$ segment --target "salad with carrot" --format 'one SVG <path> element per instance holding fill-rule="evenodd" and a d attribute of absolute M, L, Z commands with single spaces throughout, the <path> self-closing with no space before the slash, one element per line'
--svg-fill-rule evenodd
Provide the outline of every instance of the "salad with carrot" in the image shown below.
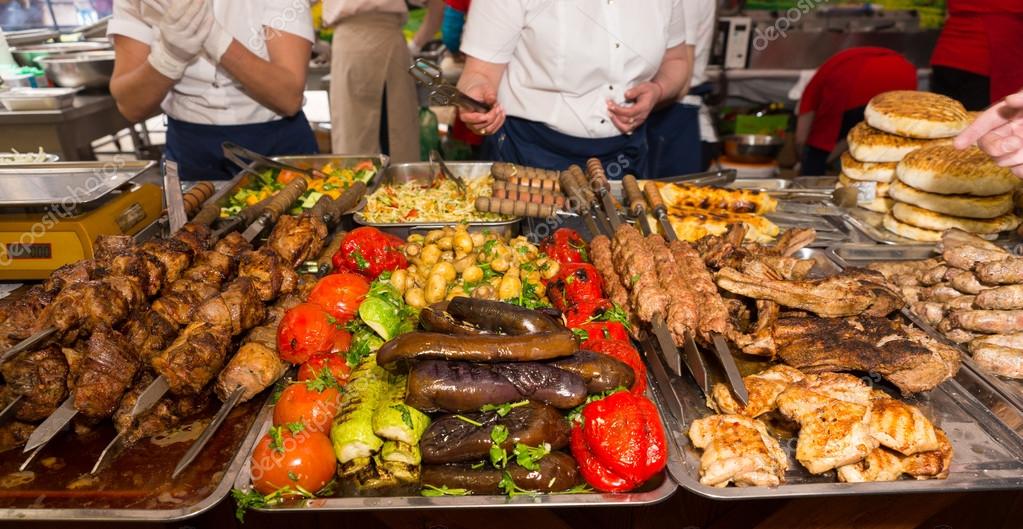
<path fill-rule="evenodd" d="M 291 213 L 296 214 L 313 206 L 324 194 L 335 199 L 356 182 L 369 183 L 379 170 L 372 160 L 363 160 L 354 165 L 342 167 L 329 162 L 318 170 L 324 177 L 309 180 L 307 189 L 300 197 Z M 233 216 L 247 206 L 256 204 L 272 196 L 293 180 L 303 175 L 296 172 L 278 169 L 265 169 L 248 185 L 231 195 L 228 202 L 221 210 L 221 218 Z"/>

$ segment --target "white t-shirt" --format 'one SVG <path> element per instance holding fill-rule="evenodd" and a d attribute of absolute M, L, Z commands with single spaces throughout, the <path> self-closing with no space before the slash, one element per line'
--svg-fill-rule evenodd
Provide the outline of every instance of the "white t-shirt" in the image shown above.
<path fill-rule="evenodd" d="M 508 115 L 541 122 L 560 132 L 577 137 L 592 138 L 612 137 L 621 134 L 608 117 L 606 101 L 624 102 L 624 92 L 638 83 L 649 81 L 656 74 L 666 50 L 686 41 L 685 24 L 681 0 L 474 0 L 469 11 L 461 51 L 483 61 L 508 65 L 497 94 Z"/>
<path fill-rule="evenodd" d="M 161 105 L 165 114 L 182 121 L 199 124 L 230 125 L 265 123 L 282 117 L 249 96 L 241 85 L 224 69 L 218 67 L 204 55 L 200 54 L 186 69 L 183 78 L 175 84 Z M 211 0 L 217 21 L 239 42 L 259 57 L 269 60 L 265 28 L 293 34 L 313 42 L 314 36 L 308 1 L 288 0 Z M 159 36 L 158 23 L 160 16 L 138 0 L 115 0 L 112 19 L 108 27 L 108 35 L 122 35 L 149 45 Z"/>

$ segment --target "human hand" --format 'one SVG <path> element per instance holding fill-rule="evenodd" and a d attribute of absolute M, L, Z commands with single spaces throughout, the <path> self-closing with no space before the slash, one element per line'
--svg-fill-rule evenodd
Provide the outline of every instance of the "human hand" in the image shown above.
<path fill-rule="evenodd" d="M 1004 100 L 986 110 L 976 121 L 956 137 L 954 144 L 956 148 L 963 149 L 974 144 L 990 155 L 999 166 L 1010 168 L 1016 176 L 1023 178 L 1023 90 L 1015 94 L 1007 96 Z"/>
<path fill-rule="evenodd" d="M 661 100 L 662 92 L 661 86 L 653 82 L 644 82 L 626 91 L 624 95 L 627 100 L 632 101 L 631 105 L 626 106 L 620 105 L 610 100 L 607 103 L 608 112 L 613 124 L 624 134 L 630 134 L 645 122 L 654 107 Z"/>
<path fill-rule="evenodd" d="M 487 112 L 467 112 L 461 109 L 459 115 L 465 124 L 476 133 L 482 135 L 491 135 L 501 128 L 506 118 L 503 108 L 497 101 L 496 91 L 488 83 L 480 82 L 462 90 L 466 95 L 484 103 L 491 105 L 491 109 Z"/>
<path fill-rule="evenodd" d="M 150 51 L 149 62 L 159 72 L 167 77 L 175 80 L 181 78 L 187 65 L 197 56 L 209 34 L 214 22 L 211 8 L 206 0 L 143 0 L 151 5 L 155 4 L 163 9 L 164 15 L 158 24 L 159 34 Z"/>

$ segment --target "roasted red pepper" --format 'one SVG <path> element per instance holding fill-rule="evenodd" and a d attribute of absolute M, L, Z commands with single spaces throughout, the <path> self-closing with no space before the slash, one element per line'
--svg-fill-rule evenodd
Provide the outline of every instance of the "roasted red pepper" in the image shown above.
<path fill-rule="evenodd" d="M 583 341 L 579 348 L 589 349 L 587 346 L 598 340 L 612 340 L 629 342 L 630 338 L 628 331 L 624 325 L 618 322 L 604 321 L 591 321 L 578 326 L 577 335 L 582 335 Z"/>
<path fill-rule="evenodd" d="M 560 228 L 541 242 L 540 249 L 544 253 L 550 258 L 562 265 L 570 263 L 582 263 L 589 262 L 587 249 L 587 245 L 578 232 L 568 228 Z"/>
<path fill-rule="evenodd" d="M 566 317 L 566 326 L 572 329 L 580 328 L 584 324 L 597 320 L 603 315 L 606 310 L 612 308 L 611 302 L 601 298 L 580 303 L 570 307 L 564 312 Z"/>
<path fill-rule="evenodd" d="M 564 312 L 578 305 L 603 299 L 603 283 L 598 271 L 594 266 L 586 263 L 568 263 L 561 266 L 559 272 L 547 285 L 548 296 L 555 307 Z"/>
<path fill-rule="evenodd" d="M 608 355 L 617 359 L 632 367 L 635 375 L 635 381 L 630 389 L 633 393 L 642 394 L 646 388 L 646 368 L 638 352 L 628 340 L 604 339 L 595 339 L 591 336 L 580 348 Z"/>
<path fill-rule="evenodd" d="M 592 454 L 587 446 L 582 431 L 582 427 L 576 423 L 571 430 L 570 445 L 571 452 L 578 465 L 580 472 L 587 483 L 596 489 L 603 492 L 625 492 L 634 488 L 638 485 L 612 472 L 605 466 Z"/>
<path fill-rule="evenodd" d="M 405 244 L 402 239 L 385 233 L 373 227 L 360 227 L 346 234 L 339 249 L 332 258 L 332 263 L 335 271 L 351 271 L 362 275 L 372 280 L 376 278 L 385 271 L 391 271 L 408 267 L 407 261 L 400 248 Z"/>
<path fill-rule="evenodd" d="M 589 468 L 583 470 L 583 474 L 594 488 L 615 487 L 624 483 L 636 486 L 646 481 L 658 473 L 665 467 L 667 459 L 666 437 L 655 406 L 646 397 L 628 392 L 618 392 L 599 400 L 588 404 L 581 410 L 580 433 L 573 432 L 572 450 L 582 470 L 585 465 L 584 461 L 589 461 Z M 591 475 L 596 483 L 589 481 Z"/>

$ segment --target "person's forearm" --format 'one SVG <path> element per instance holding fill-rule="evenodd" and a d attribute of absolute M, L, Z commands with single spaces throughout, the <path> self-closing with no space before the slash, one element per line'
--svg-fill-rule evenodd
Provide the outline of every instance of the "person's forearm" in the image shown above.
<path fill-rule="evenodd" d="M 673 101 L 677 100 L 682 90 L 685 86 L 690 72 L 689 62 L 684 44 L 668 50 L 665 55 L 657 72 L 651 81 L 660 87 L 661 93 L 658 102 Z"/>
<path fill-rule="evenodd" d="M 457 84 L 457 87 L 464 92 L 477 85 L 481 85 L 486 86 L 496 91 L 504 72 L 506 65 L 486 62 L 467 55 L 465 66 Z"/>
<path fill-rule="evenodd" d="M 421 48 L 432 39 L 439 31 L 443 21 L 444 11 L 445 4 L 443 0 L 429 0 L 426 5 L 427 10 L 421 26 L 413 38 L 413 43 L 417 48 Z"/>
<path fill-rule="evenodd" d="M 686 51 L 686 62 L 684 74 L 684 83 L 678 94 L 677 99 L 680 99 L 686 95 L 692 87 L 693 74 L 694 70 L 695 50 L 695 46 L 687 44 L 685 47 Z"/>
<path fill-rule="evenodd" d="M 176 81 L 166 77 L 153 68 L 148 61 L 143 61 L 136 68 L 112 78 L 110 84 L 110 91 L 116 102 L 119 111 L 127 120 L 133 123 L 142 121 L 158 113 L 160 105 Z"/>
<path fill-rule="evenodd" d="M 264 106 L 283 116 L 293 116 L 301 110 L 304 94 L 307 64 L 303 65 L 302 72 L 295 72 L 258 57 L 235 39 L 221 59 L 220 64 L 244 87 L 247 94 Z"/>

